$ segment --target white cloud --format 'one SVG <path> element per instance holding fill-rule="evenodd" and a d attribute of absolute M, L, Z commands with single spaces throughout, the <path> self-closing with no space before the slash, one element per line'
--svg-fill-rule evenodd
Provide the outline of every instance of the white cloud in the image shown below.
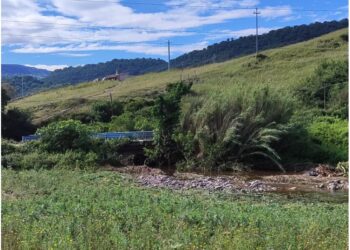
<path fill-rule="evenodd" d="M 70 66 L 66 65 L 46 65 L 40 64 L 34 65 L 26 64 L 25 66 L 38 68 L 39 69 L 44 69 L 46 70 L 53 71 L 57 69 L 62 69 Z"/>
<path fill-rule="evenodd" d="M 62 54 L 64 52 L 91 51 L 97 51 L 101 50 L 110 51 L 125 51 L 137 53 L 141 53 L 151 55 L 160 55 L 165 56 L 168 52 L 167 46 L 158 45 L 140 44 L 136 44 L 128 45 L 130 44 L 122 45 L 105 45 L 98 43 L 92 43 L 88 44 L 86 43 L 82 43 L 77 45 L 57 46 L 53 46 L 49 47 L 45 46 L 34 47 L 30 46 L 26 46 L 13 50 L 14 52 L 19 53 L 26 53 L 30 54 L 41 53 L 58 53 Z M 179 45 L 171 47 L 171 53 L 185 53 L 194 50 L 203 48 L 207 46 L 207 42 L 203 42 L 186 45 Z"/>
<path fill-rule="evenodd" d="M 143 53 L 155 55 L 165 55 L 167 50 L 160 46 L 156 46 L 146 43 L 177 37 L 191 36 L 196 33 L 187 31 L 187 29 L 201 27 L 206 25 L 223 23 L 229 20 L 251 17 L 253 18 L 252 9 L 247 9 L 259 4 L 259 0 L 195 0 L 191 1 L 179 0 L 172 0 L 167 2 L 167 10 L 149 13 L 136 12 L 131 8 L 123 5 L 121 1 L 101 2 L 96 1 L 44 0 L 39 5 L 37 1 L 29 0 L 2 0 L 3 19 L 2 30 L 2 44 L 8 46 L 15 45 L 11 52 L 22 53 L 66 53 L 66 56 L 84 56 L 74 52 L 100 50 L 124 50 L 130 52 Z M 261 18 L 289 17 L 292 12 L 290 6 L 263 7 Z M 177 47 L 173 50 L 180 52 L 204 43 L 196 43 L 185 47 Z M 46 15 L 47 11 L 55 12 L 57 15 Z"/>
<path fill-rule="evenodd" d="M 215 34 L 210 34 L 205 38 L 208 40 L 214 40 L 232 38 L 237 38 L 256 34 L 256 29 L 254 28 L 250 28 L 252 29 L 233 30 L 218 30 L 212 33 L 214 33 Z M 260 27 L 259 30 L 259 35 L 267 33 L 272 30 L 277 29 L 279 28 L 277 27 L 270 28 L 264 27 Z"/>
<path fill-rule="evenodd" d="M 91 54 L 83 53 L 61 53 L 58 55 L 69 57 L 86 57 L 91 56 Z"/>

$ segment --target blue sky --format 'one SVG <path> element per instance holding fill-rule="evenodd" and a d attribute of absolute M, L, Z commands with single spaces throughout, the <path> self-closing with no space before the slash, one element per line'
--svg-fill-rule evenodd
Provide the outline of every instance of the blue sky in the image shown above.
<path fill-rule="evenodd" d="M 29 65 L 52 70 L 57 68 L 103 62 L 117 58 L 126 58 L 147 57 L 167 59 L 167 40 L 171 42 L 171 57 L 174 58 L 184 53 L 197 49 L 201 49 L 211 44 L 230 38 L 235 38 L 255 33 L 255 17 L 253 13 L 253 8 L 258 7 L 261 12 L 259 19 L 259 25 L 260 33 L 287 26 L 312 23 L 317 21 L 338 20 L 348 17 L 348 0 L 213 0 L 165 0 L 161 1 L 141 0 L 2 0 L 2 63 L 8 63 Z"/>

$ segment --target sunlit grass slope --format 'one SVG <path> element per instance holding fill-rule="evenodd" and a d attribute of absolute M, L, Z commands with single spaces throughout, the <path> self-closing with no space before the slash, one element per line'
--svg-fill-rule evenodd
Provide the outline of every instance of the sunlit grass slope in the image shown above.
<path fill-rule="evenodd" d="M 227 91 L 234 90 L 235 85 L 240 84 L 255 86 L 259 84 L 270 85 L 282 91 L 289 91 L 294 88 L 298 88 L 302 82 L 315 68 L 322 60 L 341 59 L 347 58 L 348 50 L 348 44 L 344 37 L 348 30 L 343 29 L 309 41 L 289 46 L 268 50 L 261 52 L 268 57 L 256 63 L 255 57 L 251 55 L 220 63 L 213 64 L 195 68 L 180 70 L 176 69 L 169 72 L 153 73 L 130 78 L 122 82 L 113 82 L 109 81 L 96 83 L 88 83 L 50 90 L 13 102 L 11 106 L 27 109 L 33 113 L 34 122 L 41 122 L 60 114 L 86 112 L 95 100 L 109 100 L 109 95 L 112 94 L 113 99 L 124 99 L 139 96 L 152 96 L 161 90 L 169 83 L 196 76 L 200 79 L 193 88 L 197 93 L 205 95 L 214 91 Z"/>

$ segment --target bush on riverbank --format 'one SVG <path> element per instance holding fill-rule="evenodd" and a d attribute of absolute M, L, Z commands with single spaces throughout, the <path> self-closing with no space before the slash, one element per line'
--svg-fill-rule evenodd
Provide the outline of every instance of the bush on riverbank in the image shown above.
<path fill-rule="evenodd" d="M 214 94 L 202 104 L 198 105 L 196 98 L 192 99 L 193 107 L 189 106 L 183 115 L 182 126 L 184 133 L 189 130 L 194 135 L 192 144 L 198 144 L 198 149 L 193 156 L 197 155 L 201 165 L 211 169 L 226 169 L 234 166 L 241 162 L 246 163 L 258 163 L 259 161 L 268 159 L 275 165 L 284 171 L 283 167 L 280 163 L 280 158 L 275 148 L 273 148 L 273 143 L 279 140 L 285 131 L 283 125 L 287 123 L 292 113 L 292 103 L 290 99 L 283 97 L 273 90 L 267 87 L 257 87 L 254 89 L 247 89 L 242 86 L 237 86 L 234 92 L 222 93 Z M 187 152 L 187 149 L 182 150 Z"/>

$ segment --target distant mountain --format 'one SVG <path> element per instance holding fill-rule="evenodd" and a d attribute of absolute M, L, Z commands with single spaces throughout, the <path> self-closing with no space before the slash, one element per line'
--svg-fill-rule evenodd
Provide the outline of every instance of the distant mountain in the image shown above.
<path fill-rule="evenodd" d="M 250 54 L 255 52 L 255 36 L 248 36 L 246 37 L 241 37 L 237 39 L 229 39 L 225 41 L 211 45 L 202 50 L 197 50 L 187 53 L 176 58 L 171 61 L 172 67 L 180 68 L 187 67 L 192 67 L 217 62 L 225 61 L 236 57 Z M 281 29 L 273 30 L 268 33 L 259 36 L 259 49 L 263 50 L 280 47 L 308 40 L 343 28 L 348 27 L 348 19 L 344 19 L 340 21 L 333 21 L 320 23 L 318 22 L 307 25 L 302 25 L 291 27 L 286 27 Z"/>
<path fill-rule="evenodd" d="M 2 77 L 6 77 L 21 76 L 25 75 L 27 76 L 31 76 L 39 78 L 42 78 L 48 76 L 50 73 L 50 71 L 42 69 L 39 69 L 34 67 L 30 67 L 22 65 L 14 64 L 3 64 L 2 63 L 1 68 Z"/>
<path fill-rule="evenodd" d="M 70 67 L 58 70 L 56 70 L 43 80 L 46 83 L 50 85 L 55 85 L 76 84 L 82 82 L 91 81 L 97 78 L 101 78 L 108 75 L 115 74 L 117 70 L 119 73 L 131 75 L 139 75 L 151 72 L 157 72 L 165 70 L 167 67 L 167 63 L 163 60 L 159 59 L 141 58 L 135 59 L 115 59 L 111 61 L 103 63 L 95 64 L 89 64 L 84 66 L 74 67 Z"/>

